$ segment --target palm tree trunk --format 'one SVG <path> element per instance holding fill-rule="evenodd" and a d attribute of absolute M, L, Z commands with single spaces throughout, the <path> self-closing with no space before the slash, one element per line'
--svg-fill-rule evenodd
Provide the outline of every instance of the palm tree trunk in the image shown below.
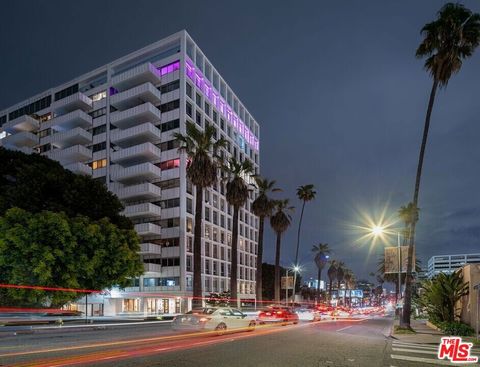
<path fill-rule="evenodd" d="M 405 285 L 405 293 L 402 317 L 399 324 L 403 327 L 410 327 L 412 288 L 412 277 L 411 277 L 413 265 L 414 243 L 416 222 L 414 219 L 411 224 L 408 253 L 407 266 L 407 271 Z M 438 81 L 434 79 L 430 95 L 425 122 L 422 141 L 420 151 L 417 169 L 413 202 L 414 209 L 417 208 L 420 184 L 424 158 L 430 123 L 431 115 L 438 86 Z"/>
<path fill-rule="evenodd" d="M 295 261 L 294 265 L 297 266 L 298 266 L 298 257 L 300 241 L 301 227 L 303 219 L 304 210 L 306 201 L 304 199 L 303 203 L 299 223 L 297 234 L 297 244 L 296 248 Z"/>
<path fill-rule="evenodd" d="M 258 244 L 257 256 L 256 280 L 256 302 L 262 303 L 263 296 L 262 291 L 263 293 L 262 274 L 263 250 L 263 244 L 264 222 L 265 218 L 263 216 L 259 218 Z"/>
<path fill-rule="evenodd" d="M 275 267 L 275 299 L 276 303 L 280 303 L 280 261 L 281 239 L 281 233 L 277 232 L 276 246 Z"/>
<path fill-rule="evenodd" d="M 333 281 L 331 278 L 329 281 L 329 301 L 331 301 L 332 297 L 332 293 Z"/>
<path fill-rule="evenodd" d="M 202 307 L 202 300 L 203 294 L 202 290 L 203 286 L 202 281 L 202 259 L 201 250 L 202 228 L 203 197 L 203 188 L 197 185 L 196 188 L 195 221 L 194 225 L 193 264 L 193 294 L 192 307 L 195 308 Z"/>
<path fill-rule="evenodd" d="M 322 269 L 320 268 L 318 268 L 318 277 L 317 281 L 318 281 L 317 286 L 316 299 L 318 304 L 320 301 L 320 287 L 321 277 Z"/>
<path fill-rule="evenodd" d="M 230 285 L 231 297 L 232 301 L 237 304 L 237 307 L 239 307 L 238 291 L 237 287 L 238 271 L 238 227 L 239 211 L 239 207 L 234 206 L 232 222 L 232 230 L 231 263 Z"/>

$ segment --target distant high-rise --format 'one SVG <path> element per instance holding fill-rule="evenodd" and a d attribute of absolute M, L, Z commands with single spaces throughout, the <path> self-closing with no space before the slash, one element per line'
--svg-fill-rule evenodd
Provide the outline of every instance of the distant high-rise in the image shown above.
<path fill-rule="evenodd" d="M 465 265 L 475 263 L 480 263 L 480 253 L 476 253 L 472 254 L 468 254 L 446 255 L 439 255 L 431 257 L 428 261 L 428 265 L 427 274 L 428 278 L 432 278 L 439 273 L 451 273 Z"/>
<path fill-rule="evenodd" d="M 218 138 L 222 137 L 228 140 L 228 147 L 220 152 L 223 156 L 250 160 L 259 174 L 259 125 L 185 30 L 164 39 L 94 70 L 58 87 L 52 88 L 0 112 L 0 146 L 28 153 L 38 153 L 58 161 L 66 168 L 76 173 L 89 175 L 102 182 L 126 204 L 124 214 L 132 220 L 142 240 L 141 251 L 145 274 L 138 279 L 132 280 L 132 286 L 124 290 L 115 290 L 98 301 L 93 297 L 89 313 L 111 315 L 120 313 L 141 312 L 156 314 L 185 311 L 190 305 L 192 292 L 194 192 L 186 177 L 186 155 L 177 151 L 178 146 L 172 137 L 175 132 L 185 133 L 186 121 L 192 121 L 201 130 L 208 124 L 215 126 Z M 218 183 L 214 188 L 206 190 L 202 247 L 204 294 L 229 290 L 231 248 L 232 209 L 226 201 L 224 184 Z M 258 218 L 251 213 L 253 194 L 240 214 L 239 235 L 239 297 L 246 299 L 255 299 L 255 278 L 258 226 Z"/>

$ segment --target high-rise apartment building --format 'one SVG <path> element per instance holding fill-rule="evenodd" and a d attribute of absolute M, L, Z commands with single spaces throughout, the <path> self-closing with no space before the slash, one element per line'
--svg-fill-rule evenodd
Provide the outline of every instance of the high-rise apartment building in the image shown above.
<path fill-rule="evenodd" d="M 186 177 L 186 155 L 178 151 L 178 146 L 172 137 L 175 132 L 185 133 L 186 122 L 191 121 L 201 130 L 209 123 L 217 129 L 216 139 L 224 137 L 230 144 L 220 153 L 226 158 L 233 156 L 240 160 L 249 159 L 259 173 L 259 125 L 186 31 L 182 31 L 85 74 L 69 82 L 50 89 L 0 112 L 0 146 L 29 153 L 38 153 L 58 161 L 66 168 L 76 173 L 89 175 L 102 182 L 121 199 L 125 206 L 124 214 L 132 220 L 141 239 L 141 254 L 145 271 L 143 276 L 132 281 L 132 286 L 123 290 L 114 290 L 97 301 L 93 298 L 87 312 L 107 315 L 136 312 L 157 314 L 184 311 L 189 307 L 192 290 L 194 198 L 195 193 Z M 202 245 L 204 294 L 229 290 L 231 247 L 232 209 L 225 200 L 225 186 L 221 182 L 205 192 L 205 202 Z M 251 212 L 252 195 L 240 213 L 239 234 L 239 297 L 246 299 L 255 299 L 255 278 L 258 226 L 258 219 Z"/>
<path fill-rule="evenodd" d="M 459 269 L 468 264 L 480 263 L 480 253 L 475 253 L 473 254 L 466 254 L 446 255 L 442 255 L 432 256 L 428 261 L 428 265 L 427 274 L 428 278 L 432 278 L 436 275 L 440 273 L 451 273 Z"/>

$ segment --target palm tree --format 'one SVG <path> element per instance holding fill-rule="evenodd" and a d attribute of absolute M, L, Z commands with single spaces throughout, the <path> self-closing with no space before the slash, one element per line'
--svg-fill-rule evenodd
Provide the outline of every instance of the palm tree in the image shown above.
<path fill-rule="evenodd" d="M 317 280 L 318 280 L 316 292 L 316 301 L 319 302 L 320 300 L 320 287 L 321 277 L 322 271 L 328 261 L 328 255 L 331 251 L 328 244 L 319 243 L 318 245 L 313 245 L 312 251 L 315 255 L 314 259 L 316 265 L 318 269 L 318 275 Z"/>
<path fill-rule="evenodd" d="M 344 304 L 345 304 L 347 291 L 354 288 L 355 278 L 355 276 L 352 270 L 347 268 L 344 272 L 345 288 Z M 350 297 L 349 303 L 351 306 L 351 294 Z"/>
<path fill-rule="evenodd" d="M 216 182 L 217 178 L 218 163 L 217 150 L 226 145 L 225 139 L 212 140 L 217 132 L 213 126 L 206 126 L 203 132 L 197 129 L 193 123 L 187 122 L 186 127 L 186 134 L 176 133 L 173 135 L 176 141 L 179 142 L 179 151 L 187 154 L 188 160 L 186 171 L 189 179 L 196 188 L 196 198 L 194 232 L 193 257 L 193 296 L 192 307 L 201 307 L 202 303 L 202 285 L 201 268 L 202 258 L 201 253 L 202 231 L 203 197 L 203 189 L 210 187 Z"/>
<path fill-rule="evenodd" d="M 332 297 L 332 289 L 333 283 L 336 279 L 337 275 L 337 261 L 335 260 L 331 260 L 329 270 L 328 268 L 327 273 L 329 280 L 329 297 L 330 301 Z"/>
<path fill-rule="evenodd" d="M 290 213 L 295 208 L 289 205 L 289 199 L 285 199 L 283 200 L 276 200 L 274 204 L 274 214 L 270 218 L 270 223 L 272 228 L 275 232 L 277 236 L 276 241 L 275 269 L 275 299 L 278 304 L 280 301 L 280 261 L 281 239 L 282 235 L 291 224 L 291 217 Z"/>
<path fill-rule="evenodd" d="M 338 298 L 339 300 L 340 296 L 340 290 L 341 284 L 344 280 L 345 270 L 346 270 L 345 265 L 345 263 L 341 261 L 337 262 L 337 271 L 336 276 L 337 280 Z"/>
<path fill-rule="evenodd" d="M 262 302 L 262 272 L 263 250 L 264 222 L 266 217 L 271 217 L 274 202 L 267 196 L 271 192 L 279 191 L 281 190 L 275 187 L 275 181 L 269 181 L 268 179 L 257 176 L 254 177 L 258 191 L 258 195 L 252 204 L 252 211 L 259 219 L 258 243 L 256 277 L 256 298 L 257 302 Z"/>
<path fill-rule="evenodd" d="M 231 262 L 230 285 L 231 298 L 239 306 L 238 289 L 237 285 L 238 271 L 238 236 L 239 214 L 240 208 L 244 206 L 249 196 L 249 186 L 245 181 L 244 177 L 253 173 L 253 163 L 248 159 L 241 162 L 238 161 L 234 158 L 230 158 L 226 165 L 222 165 L 222 170 L 225 175 L 226 185 L 226 199 L 229 205 L 233 205 L 232 227 Z"/>
<path fill-rule="evenodd" d="M 409 242 L 411 228 L 413 223 L 417 223 L 419 216 L 419 209 L 414 206 L 412 202 L 411 202 L 406 205 L 407 206 L 403 206 L 398 210 L 398 214 L 400 218 L 404 223 L 404 244 L 408 244 Z"/>
<path fill-rule="evenodd" d="M 304 210 L 306 202 L 314 200 L 316 193 L 315 189 L 313 184 L 309 184 L 307 185 L 299 186 L 297 189 L 297 196 L 299 200 L 303 201 L 301 213 L 299 223 L 297 234 L 297 242 L 295 258 L 295 266 L 298 266 L 298 256 L 300 241 L 301 225 L 302 225 Z"/>
<path fill-rule="evenodd" d="M 448 82 L 452 75 L 460 71 L 463 60 L 471 56 L 476 48 L 480 43 L 480 14 L 474 13 L 460 4 L 446 3 L 438 13 L 438 18 L 424 26 L 421 31 L 424 37 L 415 54 L 419 58 L 427 57 L 424 65 L 432 77 L 433 81 L 425 121 L 421 146 L 419 155 L 413 199 L 412 204 L 414 208 L 418 208 L 418 198 L 425 151 L 428 135 L 431 115 L 437 89 L 447 86 Z M 411 278 L 416 221 L 411 226 L 409 242 L 406 285 L 403 314 L 401 320 L 400 326 L 410 328 L 412 280 Z"/>

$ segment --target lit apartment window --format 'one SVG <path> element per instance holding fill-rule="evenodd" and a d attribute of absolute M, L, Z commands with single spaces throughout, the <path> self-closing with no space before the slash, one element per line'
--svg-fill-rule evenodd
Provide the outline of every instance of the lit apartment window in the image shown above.
<path fill-rule="evenodd" d="M 93 161 L 90 165 L 93 170 L 99 169 L 107 166 L 107 160 L 105 159 L 99 159 L 101 160 Z"/>
<path fill-rule="evenodd" d="M 106 98 L 107 94 L 106 95 L 106 90 L 97 93 L 91 96 L 92 101 L 99 101 L 105 98 Z"/>
<path fill-rule="evenodd" d="M 179 159 L 173 159 L 171 160 L 165 161 L 160 163 L 159 167 L 163 170 L 167 170 L 179 167 L 180 161 Z"/>

